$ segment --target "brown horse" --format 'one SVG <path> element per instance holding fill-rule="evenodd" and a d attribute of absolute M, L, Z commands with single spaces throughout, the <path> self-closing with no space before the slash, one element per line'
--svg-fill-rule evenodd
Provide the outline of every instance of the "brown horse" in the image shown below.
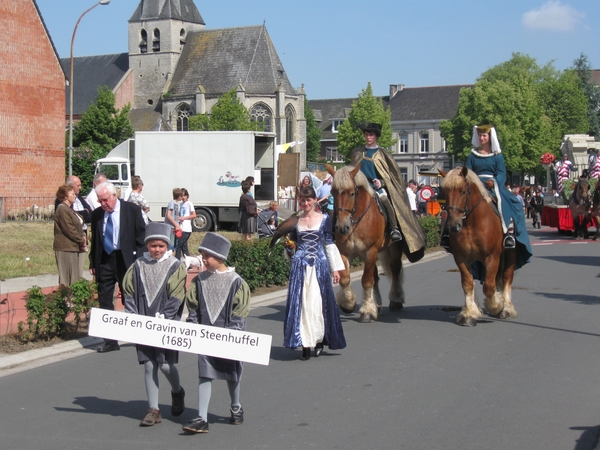
<path fill-rule="evenodd" d="M 331 191 L 334 198 L 336 219 L 335 224 L 335 242 L 342 256 L 346 269 L 340 273 L 340 283 L 341 289 L 337 297 L 338 304 L 343 311 L 349 313 L 354 311 L 357 302 L 350 281 L 349 263 L 356 257 L 360 257 L 364 264 L 362 279 L 363 300 L 360 311 L 360 322 L 372 322 L 376 320 L 382 303 L 378 283 L 379 279 L 377 260 L 379 253 L 386 274 L 391 277 L 391 285 L 389 297 L 391 311 L 403 308 L 404 299 L 402 261 L 402 242 L 390 244 L 385 232 L 386 222 L 378 207 L 374 192 L 369 185 L 367 180 L 360 170 L 360 164 L 355 167 L 343 167 L 335 172 Z"/>
<path fill-rule="evenodd" d="M 501 221 L 492 204 L 491 196 L 476 174 L 465 167 L 459 167 L 448 172 L 443 182 L 443 190 L 446 200 L 446 209 L 448 213 L 447 224 L 450 234 L 450 247 L 461 275 L 461 281 L 466 303 L 457 318 L 457 324 L 465 326 L 475 326 L 482 313 L 475 296 L 473 275 L 471 271 L 473 265 L 482 265 L 480 272 L 485 272 L 481 277 L 483 281 L 484 305 L 488 314 L 502 319 L 518 317 L 511 300 L 511 292 L 516 260 L 516 249 L 503 249 L 503 231 Z"/>
<path fill-rule="evenodd" d="M 596 184 L 593 194 L 592 199 L 591 215 L 595 222 L 596 226 L 596 230 L 594 235 L 593 240 L 596 240 L 600 238 L 600 180 Z"/>
<path fill-rule="evenodd" d="M 591 201 L 589 190 L 590 186 L 588 181 L 584 178 L 581 178 L 575 186 L 569 198 L 569 207 L 573 219 L 574 229 L 573 233 L 574 239 L 580 240 L 589 238 L 588 229 L 588 224 Z"/>

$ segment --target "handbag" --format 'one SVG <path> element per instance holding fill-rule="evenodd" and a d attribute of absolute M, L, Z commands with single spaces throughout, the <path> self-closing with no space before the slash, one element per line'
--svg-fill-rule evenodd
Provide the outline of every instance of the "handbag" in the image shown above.
<path fill-rule="evenodd" d="M 256 205 L 254 204 L 247 203 L 246 206 L 246 213 L 250 216 L 257 216 L 258 214 Z"/>

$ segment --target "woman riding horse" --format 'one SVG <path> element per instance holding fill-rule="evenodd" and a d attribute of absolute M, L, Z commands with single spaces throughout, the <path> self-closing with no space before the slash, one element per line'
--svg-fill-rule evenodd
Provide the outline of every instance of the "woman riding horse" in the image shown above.
<path fill-rule="evenodd" d="M 503 229 L 505 236 L 503 244 L 505 248 L 517 248 L 516 270 L 529 262 L 532 252 L 526 227 L 524 212 L 521 203 L 514 194 L 510 192 L 506 186 L 506 168 L 495 128 L 488 125 L 474 126 L 472 142 L 474 146 L 466 162 L 466 167 L 476 173 L 484 184 L 491 192 L 497 203 L 497 207 L 502 219 Z"/>

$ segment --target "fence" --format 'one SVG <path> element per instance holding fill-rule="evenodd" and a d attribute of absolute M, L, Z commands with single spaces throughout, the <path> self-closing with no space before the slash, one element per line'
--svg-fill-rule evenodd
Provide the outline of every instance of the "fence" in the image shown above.
<path fill-rule="evenodd" d="M 55 197 L 0 197 L 0 221 L 48 221 L 53 220 L 54 214 L 54 207 Z"/>

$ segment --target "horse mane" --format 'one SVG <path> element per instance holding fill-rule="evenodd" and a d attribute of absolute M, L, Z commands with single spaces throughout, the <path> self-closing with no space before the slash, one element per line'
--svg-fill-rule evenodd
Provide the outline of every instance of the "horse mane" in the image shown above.
<path fill-rule="evenodd" d="M 332 187 L 339 191 L 344 191 L 350 189 L 354 189 L 355 185 L 363 188 L 371 195 L 375 194 L 373 190 L 370 186 L 367 179 L 363 173 L 359 170 L 354 177 L 354 181 L 352 178 L 351 173 L 355 168 L 355 166 L 347 166 L 337 169 L 337 170 L 333 179 Z"/>
<path fill-rule="evenodd" d="M 461 176 L 462 167 L 458 167 L 448 172 L 445 178 L 443 178 L 442 185 L 443 189 L 457 189 L 462 188 L 464 183 L 462 175 Z M 483 184 L 477 175 L 469 169 L 468 170 L 466 178 L 469 183 L 476 186 L 484 199 L 489 203 L 492 203 L 492 198 L 487 188 Z"/>

